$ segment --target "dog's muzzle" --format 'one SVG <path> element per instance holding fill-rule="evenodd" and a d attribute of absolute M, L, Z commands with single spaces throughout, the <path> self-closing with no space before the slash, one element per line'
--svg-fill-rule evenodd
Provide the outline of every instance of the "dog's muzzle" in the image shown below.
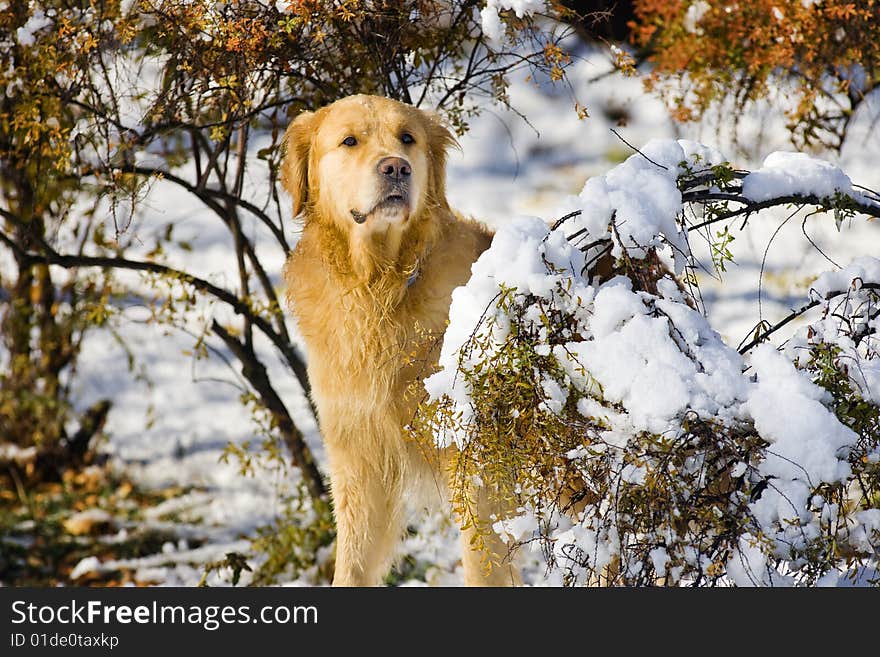
<path fill-rule="evenodd" d="M 382 180 L 382 191 L 379 201 L 365 213 L 355 209 L 349 210 L 356 223 L 363 224 L 370 215 L 380 210 L 397 207 L 408 207 L 410 202 L 409 182 L 412 172 L 411 166 L 405 159 L 396 157 L 385 157 L 377 164 L 377 172 Z"/>

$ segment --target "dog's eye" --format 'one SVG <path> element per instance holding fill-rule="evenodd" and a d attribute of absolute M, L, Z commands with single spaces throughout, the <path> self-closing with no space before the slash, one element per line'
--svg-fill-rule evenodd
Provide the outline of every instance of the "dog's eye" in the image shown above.
<path fill-rule="evenodd" d="M 413 136 L 409 133 L 406 132 L 401 135 L 401 139 L 402 143 L 407 144 L 411 144 L 415 142 L 415 140 Z"/>
<path fill-rule="evenodd" d="M 348 147 L 352 147 L 358 144 L 357 139 L 353 136 L 348 136 L 343 140 L 342 144 Z"/>

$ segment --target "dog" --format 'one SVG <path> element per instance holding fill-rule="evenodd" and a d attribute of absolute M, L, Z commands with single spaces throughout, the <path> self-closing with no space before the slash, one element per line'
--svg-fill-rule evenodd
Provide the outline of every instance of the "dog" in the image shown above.
<path fill-rule="evenodd" d="M 428 486 L 448 491 L 449 453 L 436 460 L 404 432 L 424 392 L 419 383 L 439 357 L 440 337 L 446 326 L 452 290 L 468 281 L 471 265 L 491 243 L 492 233 L 478 222 L 461 217 L 450 208 L 445 194 L 447 150 L 457 142 L 435 115 L 387 98 L 358 94 L 296 117 L 285 133 L 280 179 L 293 201 L 293 214 L 303 218 L 302 235 L 284 268 L 287 299 L 306 345 L 310 386 L 327 452 L 337 534 L 334 586 L 369 586 L 382 584 L 405 526 L 407 500 Z M 503 559 L 505 548 L 497 536 L 466 523 L 462 532 L 464 581 L 468 585 L 511 585 L 519 582 L 517 570 Z M 500 515 L 501 506 L 480 489 L 473 496 L 484 528 Z"/>

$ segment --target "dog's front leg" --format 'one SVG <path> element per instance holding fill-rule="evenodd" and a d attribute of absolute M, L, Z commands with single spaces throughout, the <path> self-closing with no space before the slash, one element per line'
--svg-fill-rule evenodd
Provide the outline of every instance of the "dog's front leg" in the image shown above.
<path fill-rule="evenodd" d="M 390 566 L 395 548 L 402 532 L 402 515 L 398 487 L 371 463 L 341 463 L 331 457 L 331 461 L 335 461 L 331 475 L 331 482 L 337 531 L 336 561 L 333 586 L 373 586 L 380 585 Z"/>

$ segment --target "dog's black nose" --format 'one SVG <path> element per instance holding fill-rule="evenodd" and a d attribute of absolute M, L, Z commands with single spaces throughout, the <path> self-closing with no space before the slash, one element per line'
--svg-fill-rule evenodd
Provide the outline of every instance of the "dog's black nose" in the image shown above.
<path fill-rule="evenodd" d="M 398 181 L 408 178 L 412 172 L 411 166 L 405 159 L 397 157 L 386 157 L 379 161 L 377 168 L 378 172 L 382 175 L 393 180 Z"/>

